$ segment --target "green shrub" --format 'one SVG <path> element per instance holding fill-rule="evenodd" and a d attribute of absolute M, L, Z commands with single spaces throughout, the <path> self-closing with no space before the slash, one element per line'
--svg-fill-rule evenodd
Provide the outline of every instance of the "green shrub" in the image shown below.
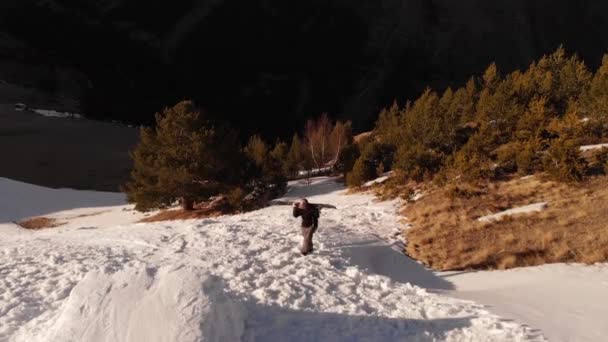
<path fill-rule="evenodd" d="M 495 169 L 491 160 L 479 153 L 473 152 L 468 152 L 465 150 L 456 154 L 454 161 L 454 168 L 461 179 L 468 182 L 486 179 L 490 179 L 495 178 Z"/>
<path fill-rule="evenodd" d="M 497 150 L 497 161 L 502 170 L 506 172 L 514 172 L 518 170 L 519 163 L 518 162 L 518 158 L 522 150 L 522 144 L 518 142 L 513 142 L 500 146 Z"/>
<path fill-rule="evenodd" d="M 578 182 L 584 179 L 587 168 L 587 162 L 581 157 L 578 144 L 574 140 L 566 139 L 555 139 L 550 146 L 543 159 L 543 163 L 544 169 L 552 179 L 563 182 Z"/>
<path fill-rule="evenodd" d="M 240 187 L 236 187 L 229 192 L 226 196 L 227 202 L 231 210 L 239 211 L 246 210 L 248 206 L 245 200 L 247 194 L 245 190 Z"/>
<path fill-rule="evenodd" d="M 337 162 L 334 166 L 336 171 L 341 173 L 345 177 L 353 168 L 357 159 L 359 158 L 360 154 L 359 148 L 357 144 L 348 144 L 340 151 Z"/>
<path fill-rule="evenodd" d="M 280 196 L 284 193 L 287 183 L 287 176 L 284 161 L 278 158 L 287 153 L 286 148 L 282 143 L 278 143 L 276 147 L 271 151 L 264 141 L 258 135 L 253 135 L 244 150 L 246 155 L 249 159 L 249 163 L 247 179 L 251 180 L 250 187 L 257 193 L 263 194 L 272 197 Z"/>
<path fill-rule="evenodd" d="M 541 162 L 539 158 L 537 153 L 540 149 L 539 143 L 535 141 L 528 141 L 521 146 L 521 149 L 517 155 L 516 160 L 517 166 L 517 170 L 521 175 L 525 175 L 532 174 L 533 172 L 542 168 Z"/>
<path fill-rule="evenodd" d="M 430 177 L 439 171 L 443 164 L 443 159 L 441 155 L 429 149 L 425 149 L 422 145 L 418 144 L 413 146 L 403 146 L 397 151 L 395 159 L 395 168 L 400 170 L 409 178 L 417 181 L 421 181 L 426 177 Z"/>
<path fill-rule="evenodd" d="M 377 177 L 376 169 L 373 164 L 366 160 L 360 157 L 355 163 L 353 169 L 347 175 L 347 179 L 346 179 L 348 187 L 359 187 L 363 185 L 367 181 Z"/>
<path fill-rule="evenodd" d="M 378 171 L 381 164 L 384 171 L 388 171 L 392 168 L 394 156 L 394 146 L 387 144 L 374 141 L 370 141 L 362 147 L 361 154 L 354 164 L 351 172 L 348 173 L 347 178 L 347 185 L 355 187 L 360 186 L 365 182 L 378 177 Z"/>
<path fill-rule="evenodd" d="M 388 171 L 392 169 L 393 161 L 394 161 L 395 149 L 394 145 L 378 142 L 368 142 L 362 149 L 360 158 L 362 158 L 372 165 L 375 170 L 381 163 L 384 167 L 384 171 Z"/>
<path fill-rule="evenodd" d="M 287 172 L 288 177 L 292 178 L 296 178 L 298 176 L 298 172 L 304 167 L 305 156 L 304 149 L 297 134 L 294 134 L 291 144 L 289 148 L 285 162 L 285 168 Z"/>
<path fill-rule="evenodd" d="M 593 163 L 603 170 L 604 174 L 608 174 L 608 148 L 603 148 L 594 153 L 593 158 Z"/>

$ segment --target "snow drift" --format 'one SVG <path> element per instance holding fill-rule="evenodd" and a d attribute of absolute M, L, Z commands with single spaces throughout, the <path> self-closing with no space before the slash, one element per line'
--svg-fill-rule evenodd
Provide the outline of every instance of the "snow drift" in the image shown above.
<path fill-rule="evenodd" d="M 73 289 L 56 317 L 51 318 L 47 323 L 21 330 L 22 334 L 13 340 L 18 341 L 41 342 L 52 341 L 105 341 L 109 342 L 134 341 L 233 341 L 238 340 L 243 331 L 245 314 L 242 306 L 230 300 L 223 292 L 224 287 L 221 279 L 185 266 L 158 268 L 141 264 L 139 268 L 121 270 L 115 273 L 100 271 L 89 272 Z"/>
<path fill-rule="evenodd" d="M 510 216 L 521 214 L 525 214 L 537 212 L 540 212 L 548 207 L 548 202 L 541 202 L 509 209 L 496 213 L 480 217 L 477 220 L 481 222 L 486 222 L 499 221 L 505 217 Z"/>
<path fill-rule="evenodd" d="M 585 145 L 580 147 L 580 151 L 585 152 L 585 151 L 596 150 L 606 148 L 608 149 L 608 144 L 597 144 L 593 145 Z"/>

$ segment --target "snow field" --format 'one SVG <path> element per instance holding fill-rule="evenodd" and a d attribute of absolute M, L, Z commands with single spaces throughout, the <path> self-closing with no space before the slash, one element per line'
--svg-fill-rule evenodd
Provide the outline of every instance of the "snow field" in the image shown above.
<path fill-rule="evenodd" d="M 443 274 L 455 285 L 455 291 L 451 291 L 450 295 L 480 302 L 491 306 L 491 310 L 501 316 L 515 318 L 519 321 L 541 329 L 549 341 L 564 342 L 574 341 L 598 342 L 605 341 L 608 334 L 608 324 L 606 324 L 606 313 L 608 301 L 608 264 L 585 265 L 579 264 L 550 264 L 541 266 L 518 268 L 503 271 L 449 272 Z"/>
<path fill-rule="evenodd" d="M 290 206 L 273 206 L 245 214 L 211 219 L 174 222 L 126 224 L 112 227 L 78 226 L 79 218 L 64 228 L 25 233 L 7 229 L 0 243 L 0 341 L 230 341 L 234 340 L 251 341 L 285 340 L 298 341 L 514 341 L 545 340 L 540 333 L 520 324 L 497 317 L 478 304 L 433 293 L 413 284 L 439 283 L 440 279 L 418 265 L 416 273 L 407 269 L 389 244 L 380 239 L 400 229 L 395 202 L 376 203 L 370 195 L 344 195 L 341 186 L 328 179 L 316 179 L 310 188 L 293 183 L 287 198 L 308 197 L 312 202 L 337 205 L 337 210 L 323 209 L 313 255 L 304 257 L 299 254 L 299 221 L 292 218 Z M 118 207 L 113 209 L 118 217 L 125 214 Z M 0 224 L 2 230 L 10 224 Z"/>

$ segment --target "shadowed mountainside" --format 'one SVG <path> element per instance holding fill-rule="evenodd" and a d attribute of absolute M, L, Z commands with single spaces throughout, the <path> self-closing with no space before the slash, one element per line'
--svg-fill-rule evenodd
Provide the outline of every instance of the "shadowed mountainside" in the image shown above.
<path fill-rule="evenodd" d="M 596 66 L 608 46 L 608 36 L 601 34 L 608 29 L 608 3 L 599 1 L 518 0 L 514 1 L 384 0 L 375 2 L 334 0 L 286 2 L 275 0 L 253 2 L 234 0 L 149 1 L 135 0 L 7 0 L 0 3 L 0 78 L 13 83 L 25 83 L 78 100 L 82 112 L 93 117 L 150 123 L 154 112 L 185 97 L 193 98 L 212 114 L 228 119 L 245 134 L 259 132 L 269 138 L 276 136 L 289 137 L 294 129 L 299 129 L 305 118 L 326 111 L 337 117 L 353 119 L 356 131 L 369 128 L 379 109 L 396 99 L 402 102 L 417 95 L 428 85 L 439 88 L 462 83 L 472 74 L 478 74 L 493 60 L 504 70 L 516 69 L 563 44 L 567 50 L 577 52 L 592 66 Z"/>
<path fill-rule="evenodd" d="M 34 113 L 13 111 L 12 106 L 0 104 L 0 154 L 4 158 L 0 166 L 0 176 L 24 182 L 55 188 L 63 188 L 86 189 L 115 192 L 119 191 L 119 186 L 127 181 L 132 164 L 129 153 L 135 146 L 138 136 L 137 129 L 118 125 L 83 119 L 66 119 L 45 117 Z"/>

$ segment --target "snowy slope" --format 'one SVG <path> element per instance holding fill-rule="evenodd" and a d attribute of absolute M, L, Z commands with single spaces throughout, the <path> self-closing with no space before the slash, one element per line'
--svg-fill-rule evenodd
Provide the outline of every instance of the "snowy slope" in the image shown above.
<path fill-rule="evenodd" d="M 502 271 L 458 272 L 441 274 L 457 288 L 449 294 L 458 297 L 476 301 L 490 306 L 490 310 L 505 317 L 515 318 L 519 321 L 541 329 L 549 341 L 562 342 L 605 341 L 608 334 L 608 263 L 589 266 L 578 264 L 552 264 L 543 266 L 520 268 Z"/>
<path fill-rule="evenodd" d="M 71 210 L 76 208 L 103 207 L 119 206 L 125 204 L 125 195 L 118 193 L 110 193 L 90 191 L 81 191 L 69 189 L 51 189 L 39 186 L 23 183 L 0 177 L 0 224 L 15 221 L 34 216 L 40 216 L 67 210 Z"/>
<path fill-rule="evenodd" d="M 0 224 L 0 341 L 233 341 L 269 341 L 280 340 L 303 341 L 513 341 L 544 340 L 540 332 L 493 315 L 480 305 L 434 293 L 452 289 L 451 283 L 405 258 L 378 237 L 390 235 L 399 228 L 394 202 L 377 203 L 368 195 L 344 195 L 339 185 L 328 179 L 317 179 L 311 187 L 293 184 L 287 198 L 306 196 L 313 201 L 337 205 L 337 210 L 323 209 L 319 233 L 315 238 L 315 253 L 304 258 L 298 254 L 299 235 L 296 221 L 287 206 L 273 206 L 246 214 L 202 220 L 148 224 L 127 222 L 125 207 L 105 208 L 122 221 L 116 225 L 94 225 L 93 215 L 85 227 L 75 223 L 82 219 L 72 214 L 74 222 L 60 228 L 33 232 L 15 229 L 11 223 Z M 2 217 L 16 217 L 10 210 Z M 10 202 L 2 191 L 3 203 Z M 67 218 L 71 211 L 60 213 Z"/>

